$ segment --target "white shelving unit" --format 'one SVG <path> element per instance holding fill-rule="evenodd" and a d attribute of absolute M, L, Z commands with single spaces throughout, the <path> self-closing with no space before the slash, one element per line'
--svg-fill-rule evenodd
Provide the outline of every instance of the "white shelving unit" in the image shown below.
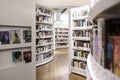
<path fill-rule="evenodd" d="M 36 66 L 39 66 L 49 62 L 53 59 L 54 54 L 53 49 L 53 11 L 51 9 L 37 5 L 36 10 Z"/>
<path fill-rule="evenodd" d="M 98 33 L 100 41 L 99 43 L 102 44 L 104 44 L 102 40 L 103 40 L 103 36 L 104 34 L 105 36 L 106 32 L 102 31 L 104 33 L 100 34 L 99 34 L 101 30 L 105 30 L 102 28 L 107 27 L 109 26 L 104 26 L 105 24 L 103 23 L 105 23 L 104 19 L 112 19 L 116 18 L 116 19 L 120 17 L 119 15 L 120 13 L 120 0 L 103 0 L 105 1 L 101 0 L 91 0 L 91 9 L 89 13 L 89 18 L 94 21 L 94 22 L 98 24 Z M 100 54 L 99 56 L 101 60 L 102 61 L 96 60 L 96 58 L 94 53 L 94 49 L 95 47 L 93 43 L 93 53 L 89 54 L 87 61 L 88 68 L 90 76 L 89 79 L 86 80 L 92 80 L 90 79 L 95 80 L 120 80 L 120 74 L 119 76 L 114 73 L 114 68 L 110 67 L 113 69 L 111 70 L 107 68 L 104 68 L 106 63 L 106 61 L 105 63 L 106 59 L 103 60 L 104 57 L 109 58 L 108 57 L 108 54 L 107 57 L 104 55 L 105 56 L 102 55 L 108 53 L 103 51 L 99 51 L 98 55 L 99 54 Z M 106 49 L 106 44 L 107 45 L 109 44 L 107 43 L 105 43 L 104 48 Z M 115 28 L 117 23 L 113 24 L 116 25 L 111 27 Z M 107 39 L 108 35 L 107 34 L 104 38 Z M 101 48 L 98 50 L 102 50 L 100 49 L 103 48 L 103 46 L 98 47 Z M 119 67 L 118 72 L 120 72 L 120 68 Z M 113 54 L 112 56 L 113 58 L 114 53 L 111 54 Z M 114 35 L 116 34 L 112 35 L 112 36 L 116 36 Z M 115 62 L 111 63 L 114 64 L 114 63 Z M 116 35 L 119 36 L 120 36 L 120 35 Z M 105 50 L 106 51 L 108 50 Z"/>
<path fill-rule="evenodd" d="M 69 41 L 70 45 L 69 49 L 70 55 L 70 70 L 71 72 L 76 73 L 82 75 L 86 77 L 86 71 L 87 61 L 87 57 L 90 52 L 90 40 L 92 27 L 90 21 L 88 20 L 88 16 L 89 6 L 84 6 L 82 7 L 74 8 L 70 10 L 70 18 L 71 16 L 70 24 L 71 22 L 70 31 L 70 43 Z"/>
<path fill-rule="evenodd" d="M 68 48 L 68 41 L 69 43 L 68 38 L 69 40 L 68 31 L 68 27 L 56 27 L 55 30 L 55 40 L 56 38 L 55 43 L 56 43 L 55 46 L 56 49 L 61 48 Z"/>

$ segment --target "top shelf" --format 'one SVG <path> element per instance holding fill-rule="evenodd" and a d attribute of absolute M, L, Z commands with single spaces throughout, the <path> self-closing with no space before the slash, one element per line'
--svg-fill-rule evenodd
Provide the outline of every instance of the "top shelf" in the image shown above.
<path fill-rule="evenodd" d="M 112 7 L 118 4 L 119 2 L 120 4 L 120 0 L 99 0 L 93 7 L 90 11 L 89 14 L 89 19 L 94 20 L 96 19 L 98 15 L 102 14 L 105 10 L 107 10 Z"/>
<path fill-rule="evenodd" d="M 43 16 L 52 17 L 52 15 L 44 13 L 37 13 L 36 16 Z"/>
<path fill-rule="evenodd" d="M 73 20 L 75 21 L 79 20 L 83 20 L 88 19 L 88 16 L 83 16 L 79 17 L 74 17 Z"/>

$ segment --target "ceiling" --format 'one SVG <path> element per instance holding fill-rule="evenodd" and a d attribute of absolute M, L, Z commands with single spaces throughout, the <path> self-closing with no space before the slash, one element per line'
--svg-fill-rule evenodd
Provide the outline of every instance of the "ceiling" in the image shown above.
<path fill-rule="evenodd" d="M 87 5 L 89 4 L 89 0 L 36 0 L 36 4 L 40 4 L 41 6 L 45 6 L 51 8 L 67 8 L 80 6 Z"/>

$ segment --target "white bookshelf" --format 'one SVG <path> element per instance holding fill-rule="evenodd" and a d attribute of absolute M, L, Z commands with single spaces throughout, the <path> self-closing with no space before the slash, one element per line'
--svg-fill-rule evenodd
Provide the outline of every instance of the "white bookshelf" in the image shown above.
<path fill-rule="evenodd" d="M 100 41 L 99 43 L 102 44 L 103 42 L 102 43 L 102 39 L 101 35 L 102 37 L 105 33 L 105 32 L 101 34 L 99 34 L 100 33 L 99 31 L 102 31 L 100 29 L 104 30 L 102 29 L 103 27 L 104 18 L 105 19 L 119 18 L 118 16 L 120 12 L 120 0 L 104 0 L 106 1 L 100 0 L 91 0 L 91 9 L 89 13 L 89 18 L 94 21 L 94 22 L 98 24 L 98 29 L 98 33 Z M 105 53 L 107 52 L 101 51 L 97 54 L 100 54 L 99 57 L 101 60 L 101 61 L 96 60 L 96 58 L 94 52 L 94 41 L 93 43 L 93 53 L 89 54 L 87 61 L 87 64 L 89 72 L 89 76 L 87 80 L 92 80 L 90 79 L 95 80 L 120 80 L 120 75 L 118 76 L 113 72 L 110 70 L 106 68 L 105 69 L 105 64 L 107 63 L 103 63 L 106 61 L 102 59 L 104 58 L 102 57 L 106 57 L 105 55 L 103 56 L 103 54 L 107 54 Z M 99 49 L 100 51 L 103 46 L 100 46 Z M 107 35 L 106 35 L 105 38 L 109 36 Z M 115 69 L 113 68 L 112 68 L 113 70 Z M 118 70 L 119 72 L 120 70 L 120 69 Z M 106 27 L 105 25 L 104 27 Z M 99 22 L 100 21 L 102 22 Z M 113 58 L 113 55 L 112 56 Z"/>
<path fill-rule="evenodd" d="M 70 72 L 76 73 L 86 77 L 86 70 L 87 60 L 87 56 L 90 52 L 90 40 L 92 27 L 90 21 L 88 20 L 88 16 L 89 6 L 81 6 L 83 7 L 79 7 L 70 9 L 70 18 L 71 16 L 70 24 L 71 22 L 70 31 L 70 43 L 69 41 L 70 45 L 69 50 L 70 54 L 69 52 L 70 56 Z"/>
<path fill-rule="evenodd" d="M 51 9 L 41 6 L 37 5 L 36 10 L 36 66 L 39 66 L 49 62 L 53 59 L 54 54 L 53 49 L 53 36 L 54 38 L 53 33 L 53 11 Z M 42 57 L 43 56 L 45 57 Z"/>
<path fill-rule="evenodd" d="M 61 48 L 68 48 L 68 38 L 69 40 L 68 29 L 69 31 L 68 27 L 55 27 L 55 47 L 56 49 Z"/>

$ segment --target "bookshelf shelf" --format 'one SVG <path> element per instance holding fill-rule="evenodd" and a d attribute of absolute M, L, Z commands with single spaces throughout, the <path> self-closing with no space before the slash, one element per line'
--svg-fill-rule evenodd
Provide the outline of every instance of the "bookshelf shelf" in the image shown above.
<path fill-rule="evenodd" d="M 54 44 L 53 39 L 53 30 L 54 32 L 53 27 L 53 21 L 52 23 L 53 19 L 53 11 L 50 9 L 45 7 L 39 6 L 37 4 L 36 11 L 36 53 L 37 51 L 36 56 L 36 64 L 37 62 L 36 66 L 39 66 L 49 62 L 53 59 L 54 52 L 53 51 L 53 42 Z"/>
<path fill-rule="evenodd" d="M 65 41 L 61 42 L 55 42 L 58 43 L 68 43 L 68 41 L 64 42 Z"/>
<path fill-rule="evenodd" d="M 76 68 L 72 68 L 72 72 L 75 73 L 83 75 L 81 76 L 86 76 L 86 71 L 84 69 Z"/>
<path fill-rule="evenodd" d="M 89 19 L 92 19 L 93 20 L 103 12 L 113 6 L 119 3 L 120 3 L 120 0 L 113 0 L 115 1 L 111 0 L 106 0 L 102 1 L 104 0 L 99 0 L 93 7 L 90 11 L 89 14 Z M 102 7 L 101 8 L 101 6 L 102 6 Z"/>
<path fill-rule="evenodd" d="M 48 22 L 41 22 L 37 21 L 36 23 L 37 25 L 42 24 L 52 25 L 52 23 Z"/>
<path fill-rule="evenodd" d="M 52 29 L 45 29 L 41 30 L 36 30 L 36 32 L 45 31 L 52 31 Z"/>
<path fill-rule="evenodd" d="M 56 36 L 68 36 L 68 34 L 56 34 Z"/>
<path fill-rule="evenodd" d="M 73 30 L 87 30 L 92 29 L 92 26 L 85 26 L 81 27 L 77 26 L 78 27 L 74 27 Z"/>
<path fill-rule="evenodd" d="M 39 66 L 47 63 L 53 60 L 54 58 L 54 56 L 52 56 L 48 58 L 43 60 L 44 61 L 37 61 L 36 66 Z"/>
<path fill-rule="evenodd" d="M 44 16 L 53 17 L 49 14 L 41 13 L 37 13 L 39 14 L 36 14 L 36 16 Z"/>
<path fill-rule="evenodd" d="M 46 53 L 52 51 L 54 49 L 48 49 L 50 50 L 41 51 L 40 53 L 36 53 L 36 55 L 38 55 Z"/>
<path fill-rule="evenodd" d="M 48 42 L 50 43 L 39 44 L 41 45 L 36 45 L 36 47 L 43 46 L 50 45 L 54 43 L 52 42 Z"/>
<path fill-rule="evenodd" d="M 66 46 L 58 46 L 55 48 L 68 48 L 68 46 L 64 45 Z"/>
<path fill-rule="evenodd" d="M 73 37 L 74 40 L 79 40 L 86 41 L 90 41 L 90 37 Z"/>
<path fill-rule="evenodd" d="M 54 36 L 51 35 L 49 36 L 43 36 L 39 38 L 50 38 Z"/>
<path fill-rule="evenodd" d="M 87 59 L 82 57 L 74 57 L 76 56 L 72 57 L 77 60 L 87 61 Z"/>
<path fill-rule="evenodd" d="M 0 50 L 7 50 L 5 49 L 9 50 L 7 49 L 13 49 L 22 48 L 31 47 L 32 45 L 32 43 L 25 43 L 21 44 L 12 44 L 2 45 L 0 46 Z"/>
<path fill-rule="evenodd" d="M 68 48 L 68 41 L 69 37 L 68 32 L 68 27 L 65 27 L 61 28 L 63 27 L 59 28 L 61 27 L 56 27 L 55 30 L 55 34 L 56 32 L 55 36 L 56 40 L 55 41 L 56 45 L 55 43 L 56 49 L 59 48 Z"/>
<path fill-rule="evenodd" d="M 86 51 L 90 51 L 90 48 L 82 47 L 73 47 L 73 50 L 79 50 Z"/>
<path fill-rule="evenodd" d="M 82 17 L 77 17 L 72 19 L 76 21 L 77 20 L 83 20 L 88 19 L 88 16 L 80 16 Z"/>

